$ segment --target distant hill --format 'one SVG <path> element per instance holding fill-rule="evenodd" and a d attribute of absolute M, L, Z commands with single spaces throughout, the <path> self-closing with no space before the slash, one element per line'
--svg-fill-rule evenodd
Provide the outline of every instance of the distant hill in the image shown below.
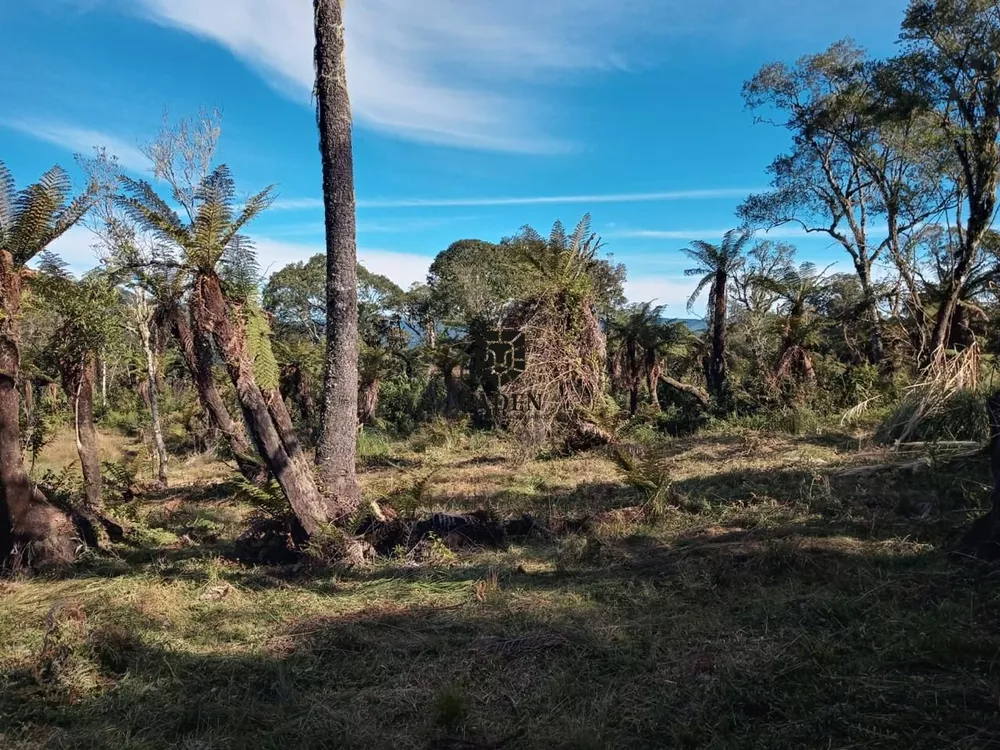
<path fill-rule="evenodd" d="M 697 333 L 705 331 L 707 328 L 706 320 L 698 319 L 665 318 L 665 322 L 669 323 L 676 322 L 684 323 L 692 331 Z"/>

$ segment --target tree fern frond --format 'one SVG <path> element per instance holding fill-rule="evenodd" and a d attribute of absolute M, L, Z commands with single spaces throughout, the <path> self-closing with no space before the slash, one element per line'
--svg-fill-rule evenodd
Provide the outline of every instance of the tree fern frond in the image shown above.
<path fill-rule="evenodd" d="M 37 252 L 54 214 L 59 208 L 52 195 L 38 184 L 33 184 L 19 192 L 16 198 L 14 211 L 15 219 L 9 235 L 7 248 L 19 264 L 24 264 Z"/>
<path fill-rule="evenodd" d="M 38 273 L 42 275 L 61 279 L 72 280 L 72 275 L 68 269 L 68 264 L 57 255 L 49 250 L 45 249 L 40 253 L 37 268 Z"/>
<path fill-rule="evenodd" d="M 220 207 L 226 214 L 228 218 L 232 216 L 234 203 L 236 196 L 235 182 L 227 165 L 223 164 L 217 167 L 200 183 L 195 191 L 195 200 L 199 205 L 214 204 Z"/>
<path fill-rule="evenodd" d="M 190 245 L 189 234 L 180 217 L 155 191 L 147 181 L 136 181 L 123 176 L 121 180 L 122 189 L 128 194 L 117 197 L 116 202 L 126 213 L 131 218 L 142 227 L 153 233 L 157 238 L 171 244 L 179 245 L 186 250 Z"/>
<path fill-rule="evenodd" d="M 0 245 L 6 245 L 6 240 L 14 220 L 14 214 L 16 199 L 15 182 L 12 174 L 4 163 L 0 160 Z"/>
<path fill-rule="evenodd" d="M 280 368 L 275 357 L 271 342 L 271 329 L 266 315 L 260 307 L 257 298 L 256 291 L 247 298 L 244 309 L 246 320 L 246 332 L 248 348 L 252 359 L 252 368 L 254 376 L 259 386 L 265 390 L 278 390 L 280 381 Z"/>
<path fill-rule="evenodd" d="M 540 234 L 533 228 L 527 225 L 521 228 L 521 238 L 527 243 L 535 243 L 544 244 L 544 240 Z"/>
<path fill-rule="evenodd" d="M 231 222 L 228 229 L 223 235 L 221 239 L 224 246 L 228 246 L 229 242 L 251 221 L 258 216 L 272 204 L 275 197 L 274 192 L 275 186 L 271 185 L 248 199 L 237 216 Z"/>
<path fill-rule="evenodd" d="M 573 249 L 580 249 L 584 244 L 586 237 L 591 234 L 591 215 L 587 212 L 581 219 L 576 227 L 570 240 L 570 247 Z"/>
<path fill-rule="evenodd" d="M 57 165 L 51 168 L 40 177 L 37 184 L 47 193 L 54 204 L 59 205 L 65 202 L 71 190 L 72 185 L 68 173 L 61 167 Z"/>
<path fill-rule="evenodd" d="M 242 299 L 255 292 L 260 282 L 260 269 L 256 259 L 256 252 L 255 247 L 251 239 L 243 235 L 235 235 L 224 250 L 221 257 L 220 275 L 225 285 L 227 293 L 234 298 Z"/>
<path fill-rule="evenodd" d="M 94 198 L 93 192 L 88 192 L 76 197 L 54 217 L 54 221 L 43 237 L 43 242 L 46 246 L 64 234 L 79 222 L 93 206 Z"/>
<path fill-rule="evenodd" d="M 562 221 L 556 220 L 552 228 L 549 239 L 550 246 L 561 249 L 566 249 L 568 246 L 568 239 Z"/>
<path fill-rule="evenodd" d="M 696 276 L 701 276 L 713 274 L 715 270 L 705 267 L 696 267 L 698 268 L 687 269 L 684 271 L 684 275 L 689 277 Z"/>
<path fill-rule="evenodd" d="M 698 298 L 705 288 L 707 286 L 714 280 L 714 276 L 710 273 L 701 278 L 694 291 L 686 303 L 686 308 L 689 312 L 693 310 Z"/>

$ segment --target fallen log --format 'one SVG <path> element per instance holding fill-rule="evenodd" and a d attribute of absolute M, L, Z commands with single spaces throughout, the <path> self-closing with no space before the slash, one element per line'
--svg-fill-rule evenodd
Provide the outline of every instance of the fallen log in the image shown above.
<path fill-rule="evenodd" d="M 711 405 L 709 397 L 706 392 L 695 386 L 682 382 L 661 373 L 660 379 L 667 385 L 676 390 L 694 397 L 705 410 L 709 410 Z"/>

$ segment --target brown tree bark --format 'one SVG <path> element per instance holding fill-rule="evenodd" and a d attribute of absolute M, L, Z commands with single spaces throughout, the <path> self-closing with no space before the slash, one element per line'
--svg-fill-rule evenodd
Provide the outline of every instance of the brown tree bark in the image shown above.
<path fill-rule="evenodd" d="M 170 323 L 172 331 L 179 344 L 186 365 L 192 376 L 201 405 L 214 425 L 225 435 L 240 472 L 250 483 L 261 484 L 267 480 L 268 471 L 254 456 L 243 425 L 236 422 L 232 417 L 216 386 L 212 371 L 212 354 L 211 341 L 203 334 L 192 330 L 189 318 L 178 306 L 170 312 Z"/>
<path fill-rule="evenodd" d="M 20 364 L 20 327 L 21 277 L 8 250 L 0 250 L 0 567 L 16 564 L 23 555 L 31 556 L 31 562 L 42 565 L 70 562 L 74 555 L 73 526 L 68 516 L 51 506 L 32 485 L 24 468 L 20 448 L 19 397 L 17 386 Z"/>
<path fill-rule="evenodd" d="M 352 116 L 346 76 L 343 13 L 342 0 L 314 0 L 316 91 L 322 165 L 326 231 L 327 289 L 327 347 L 324 373 L 323 402 L 320 433 L 316 456 L 325 493 L 336 504 L 338 516 L 353 513 L 360 501 L 360 493 L 355 474 L 358 400 L 358 328 L 356 259 L 356 216 L 352 145 Z"/>
<path fill-rule="evenodd" d="M 371 381 L 363 384 L 361 395 L 359 401 L 359 415 L 358 419 L 361 425 L 369 424 L 373 421 L 377 409 L 380 387 L 380 382 L 377 378 Z"/>
<path fill-rule="evenodd" d="M 675 390 L 685 393 L 695 398 L 704 410 L 710 409 L 711 405 L 709 395 L 696 386 L 679 381 L 671 377 L 660 374 L 660 380 Z"/>
<path fill-rule="evenodd" d="M 86 508 L 92 512 L 100 510 L 102 502 L 102 480 L 100 468 L 100 454 L 97 431 L 94 422 L 94 383 L 96 371 L 93 353 L 86 352 L 81 361 L 60 361 L 60 368 L 63 387 L 73 410 L 76 444 L 82 470 Z"/>
<path fill-rule="evenodd" d="M 718 399 L 723 396 L 727 382 L 727 376 L 725 356 L 727 327 L 727 296 L 728 274 L 723 271 L 718 271 L 714 282 L 713 297 L 714 304 L 712 316 L 712 346 L 707 368 L 706 377 L 710 393 Z"/>
<path fill-rule="evenodd" d="M 201 274 L 196 278 L 191 303 L 196 329 L 214 337 L 236 391 L 245 420 L 265 462 L 287 498 L 299 522 L 307 534 L 313 535 L 325 524 L 339 519 L 340 508 L 326 500 L 317 489 L 309 465 L 299 447 L 278 391 L 263 392 L 257 383 L 252 370 L 252 360 L 247 344 L 245 325 L 240 322 L 239 310 L 234 310 L 224 297 L 219 279 L 216 275 Z"/>
<path fill-rule="evenodd" d="M 647 386 L 649 390 L 652 405 L 658 412 L 662 410 L 658 394 L 658 385 L 660 377 L 661 369 L 660 363 L 654 350 L 650 349 L 646 353 L 646 366 Z"/>
<path fill-rule="evenodd" d="M 155 331 L 148 319 L 138 319 L 137 324 L 146 362 L 148 390 L 148 403 L 151 414 L 151 423 L 154 446 L 157 458 L 157 482 L 160 488 L 166 488 L 168 483 L 166 469 L 168 458 L 163 435 L 159 412 L 159 393 L 161 385 L 158 379 L 158 369 L 155 364 L 154 353 L 158 347 L 155 340 Z"/>
<path fill-rule="evenodd" d="M 306 376 L 302 367 L 296 363 L 287 367 L 282 374 L 282 392 L 290 398 L 297 407 L 305 424 L 312 425 L 315 417 L 315 402 Z"/>

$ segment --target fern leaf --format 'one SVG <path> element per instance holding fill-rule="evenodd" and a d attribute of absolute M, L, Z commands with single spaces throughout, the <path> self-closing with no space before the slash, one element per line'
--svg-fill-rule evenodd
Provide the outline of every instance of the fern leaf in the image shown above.
<path fill-rule="evenodd" d="M 248 347 L 252 360 L 253 373 L 258 385 L 264 390 L 278 390 L 280 381 L 280 368 L 277 362 L 271 343 L 271 331 L 266 315 L 261 309 L 256 297 L 256 292 L 248 297 L 245 307 L 246 319 L 246 330 Z"/>

